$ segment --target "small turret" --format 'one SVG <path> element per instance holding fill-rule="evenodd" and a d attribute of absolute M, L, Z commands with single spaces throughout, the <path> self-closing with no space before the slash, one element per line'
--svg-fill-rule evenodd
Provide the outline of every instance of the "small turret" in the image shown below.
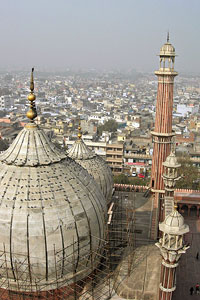
<path fill-rule="evenodd" d="M 182 176 L 178 176 L 178 170 L 181 166 L 181 164 L 179 164 L 175 155 L 175 153 L 171 152 L 169 156 L 168 156 L 166 160 L 163 164 L 164 168 L 163 178 L 165 186 L 165 190 L 172 191 L 174 191 L 174 188 L 177 180 L 178 181 L 181 177 Z"/>
<path fill-rule="evenodd" d="M 175 56 L 176 56 L 175 52 L 175 48 L 174 47 L 169 41 L 169 31 L 167 37 L 167 41 L 160 49 L 160 55 L 159 53 L 160 59 L 160 66 L 159 70 L 154 73 L 157 75 L 163 73 L 173 73 L 173 74 L 175 77 L 178 73 L 174 71 Z"/>
<path fill-rule="evenodd" d="M 159 228 L 162 233 L 162 237 L 156 245 L 160 250 L 162 258 L 161 276 L 160 283 L 160 289 L 159 300 L 164 299 L 171 299 L 172 293 L 176 288 L 175 281 L 176 283 L 176 269 L 178 265 L 178 262 L 182 254 L 186 252 L 189 247 L 184 244 L 183 236 L 189 231 L 189 226 L 184 223 L 184 219 L 182 215 L 176 210 L 177 206 L 175 206 L 173 211 L 167 216 L 163 222 L 159 224 Z"/>
<path fill-rule="evenodd" d="M 174 201 L 174 192 L 176 183 L 180 178 L 181 180 L 181 176 L 178 175 L 178 170 L 181 166 L 182 165 L 178 163 L 175 153 L 172 151 L 168 157 L 167 157 L 165 162 L 163 162 L 164 170 L 163 175 L 162 177 L 164 182 L 165 188 L 165 198 L 164 202 L 165 212 L 165 217 L 173 211 Z"/>

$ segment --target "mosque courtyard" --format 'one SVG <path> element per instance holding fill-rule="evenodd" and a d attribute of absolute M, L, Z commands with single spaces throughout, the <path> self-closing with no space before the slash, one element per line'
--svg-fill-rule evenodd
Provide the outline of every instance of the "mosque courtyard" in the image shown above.
<path fill-rule="evenodd" d="M 189 225 L 190 231 L 191 232 L 187 233 L 185 238 L 186 242 L 190 244 L 190 249 L 186 253 L 182 255 L 179 265 L 177 269 L 176 289 L 172 298 L 174 300 L 187 300 L 191 298 L 194 299 L 199 299 L 200 295 L 193 294 L 191 297 L 189 289 L 193 286 L 195 290 L 195 286 L 198 282 L 200 285 L 200 257 L 197 261 L 196 256 L 197 252 L 200 252 L 200 219 L 194 216 L 186 217 L 184 215 L 185 223 Z"/>

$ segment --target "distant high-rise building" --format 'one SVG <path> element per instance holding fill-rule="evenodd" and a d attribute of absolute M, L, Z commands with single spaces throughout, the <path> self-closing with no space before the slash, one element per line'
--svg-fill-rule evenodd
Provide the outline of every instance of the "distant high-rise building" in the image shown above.
<path fill-rule="evenodd" d="M 151 183 L 151 190 L 154 194 L 154 210 L 152 222 L 152 239 L 157 237 L 158 222 L 160 218 L 161 201 L 159 200 L 163 198 L 165 192 L 164 189 L 164 184 L 162 176 L 163 172 L 163 163 L 166 159 L 166 158 L 170 153 L 172 138 L 175 135 L 172 131 L 172 122 L 173 100 L 173 95 L 174 77 L 179 74 L 174 70 L 175 54 L 175 49 L 169 41 L 169 33 L 167 37 L 167 42 L 161 47 L 160 52 L 160 66 L 159 70 L 154 73 L 158 76 L 157 100 L 156 109 L 155 127 L 152 133 L 154 147 L 152 164 Z"/>

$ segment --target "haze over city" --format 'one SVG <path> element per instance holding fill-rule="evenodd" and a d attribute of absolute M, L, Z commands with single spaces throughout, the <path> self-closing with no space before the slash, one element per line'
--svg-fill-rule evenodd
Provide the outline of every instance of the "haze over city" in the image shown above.
<path fill-rule="evenodd" d="M 64 0 L 54 1 L 50 0 L 22 1 L 9 0 L 0 2 L 1 19 L 1 45 L 0 68 L 3 69 L 7 68 L 12 69 L 28 68 L 33 65 L 42 70 L 66 69 L 67 68 L 78 69 L 127 70 L 133 69 L 138 71 L 151 72 L 157 69 L 158 63 L 156 56 L 159 52 L 160 47 L 166 40 L 167 31 L 170 31 L 170 40 L 175 47 L 178 55 L 176 66 L 178 71 L 198 73 L 200 68 L 198 30 L 200 26 L 199 14 L 200 4 L 198 0 L 187 1 L 183 0 L 172 0 L 166 1 L 154 0 L 148 1 L 142 0 L 138 1 L 132 0 L 88 0 L 84 1 L 78 0 L 68 1 Z"/>

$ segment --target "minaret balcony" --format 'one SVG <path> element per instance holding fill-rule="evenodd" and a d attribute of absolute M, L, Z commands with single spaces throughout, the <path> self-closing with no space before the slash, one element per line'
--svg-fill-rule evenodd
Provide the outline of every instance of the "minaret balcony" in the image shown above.
<path fill-rule="evenodd" d="M 165 75 L 174 76 L 174 77 L 178 75 L 178 72 L 174 71 L 174 69 L 165 68 L 161 68 L 157 71 L 155 71 L 155 75 Z"/>

